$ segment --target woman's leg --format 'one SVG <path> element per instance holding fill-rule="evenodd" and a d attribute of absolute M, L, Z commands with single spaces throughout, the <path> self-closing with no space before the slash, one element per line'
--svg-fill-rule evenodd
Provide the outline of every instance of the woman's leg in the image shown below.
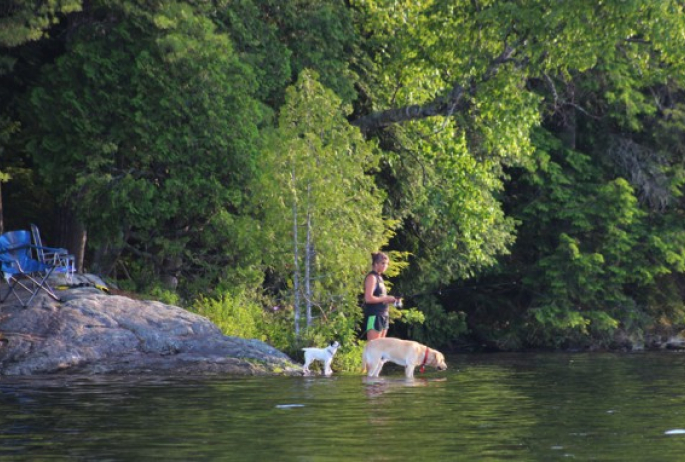
<path fill-rule="evenodd" d="M 378 338 L 382 338 L 384 332 L 380 332 L 372 329 L 370 329 L 366 332 L 367 340 L 369 341 L 374 340 Z"/>

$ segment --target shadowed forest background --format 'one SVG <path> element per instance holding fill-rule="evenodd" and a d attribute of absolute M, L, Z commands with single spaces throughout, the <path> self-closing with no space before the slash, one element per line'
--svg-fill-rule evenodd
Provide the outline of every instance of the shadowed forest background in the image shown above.
<path fill-rule="evenodd" d="M 436 347 L 497 349 L 635 347 L 655 332 L 678 331 L 685 323 L 685 229 L 683 192 L 685 149 L 685 9 L 682 1 L 622 1 L 350 0 L 62 0 L 58 2 L 5 0 L 0 7 L 0 232 L 39 226 L 46 245 L 67 247 L 78 258 L 79 270 L 99 274 L 125 290 L 140 293 L 199 312 L 215 321 L 227 334 L 258 338 L 286 351 L 338 339 L 349 352 L 355 350 L 361 312 L 359 300 L 372 251 L 383 250 L 391 255 L 391 293 L 405 295 L 405 309 L 393 311 L 391 335 L 411 338 Z"/>

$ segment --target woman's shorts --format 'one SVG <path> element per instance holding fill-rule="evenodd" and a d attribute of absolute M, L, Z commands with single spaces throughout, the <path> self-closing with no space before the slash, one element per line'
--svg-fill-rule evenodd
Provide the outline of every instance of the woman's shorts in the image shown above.
<path fill-rule="evenodd" d="M 363 332 L 365 333 L 370 330 L 374 330 L 380 332 L 389 328 L 389 315 L 367 315 L 364 320 L 364 327 Z"/>

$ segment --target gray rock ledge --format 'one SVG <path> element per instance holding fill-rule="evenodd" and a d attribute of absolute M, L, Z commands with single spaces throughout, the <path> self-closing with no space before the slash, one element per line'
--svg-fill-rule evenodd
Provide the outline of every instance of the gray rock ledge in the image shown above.
<path fill-rule="evenodd" d="M 210 375 L 217 374 L 254 375 L 302 375 L 302 367 L 294 362 L 285 354 L 261 341 L 226 336 L 208 319 L 178 307 L 157 302 L 136 300 L 124 296 L 110 295 L 90 286 L 57 291 L 63 302 L 57 302 L 44 295 L 38 296 L 29 308 L 21 308 L 11 296 L 0 308 L 0 375 L 17 376 L 48 374 L 86 374 Z M 0 290 L 3 294 L 7 287 L 0 284 Z"/>

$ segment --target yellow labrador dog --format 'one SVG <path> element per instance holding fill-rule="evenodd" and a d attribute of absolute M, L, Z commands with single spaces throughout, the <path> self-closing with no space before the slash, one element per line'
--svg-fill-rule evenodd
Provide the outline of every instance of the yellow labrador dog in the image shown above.
<path fill-rule="evenodd" d="M 368 342 L 364 348 L 363 357 L 363 363 L 369 377 L 378 377 L 385 362 L 389 361 L 405 367 L 405 378 L 413 378 L 415 367 L 419 366 L 423 372 L 424 366 L 428 365 L 436 368 L 439 370 L 446 370 L 447 366 L 445 362 L 444 355 L 438 351 L 414 341 L 403 340 L 395 338 L 379 338 Z"/>

